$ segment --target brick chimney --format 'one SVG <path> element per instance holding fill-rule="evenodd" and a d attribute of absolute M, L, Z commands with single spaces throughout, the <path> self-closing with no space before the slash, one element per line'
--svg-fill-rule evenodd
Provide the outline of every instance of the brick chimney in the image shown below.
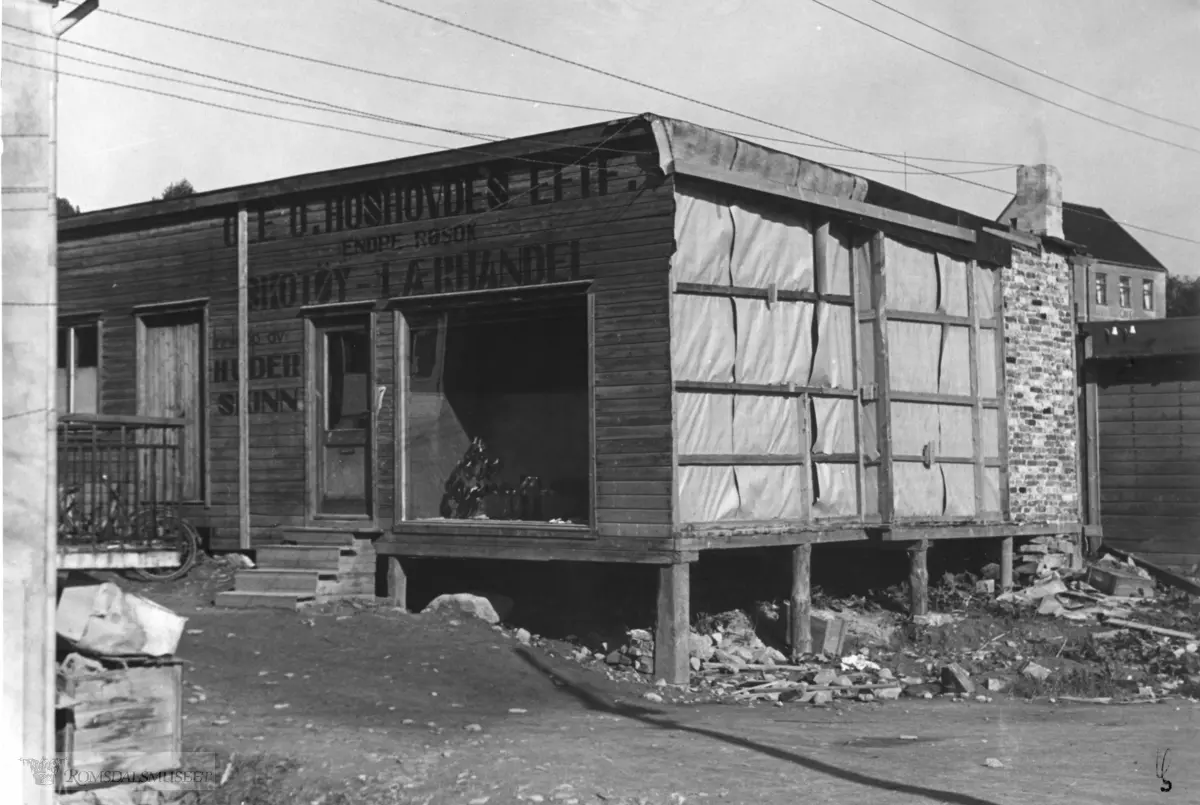
<path fill-rule="evenodd" d="M 1058 169 L 1051 165 L 1041 164 L 1030 166 L 1018 166 L 1017 171 L 1017 194 L 1008 212 L 1009 224 L 1014 218 L 1019 229 L 1036 234 L 1063 239 L 1062 178 Z"/>

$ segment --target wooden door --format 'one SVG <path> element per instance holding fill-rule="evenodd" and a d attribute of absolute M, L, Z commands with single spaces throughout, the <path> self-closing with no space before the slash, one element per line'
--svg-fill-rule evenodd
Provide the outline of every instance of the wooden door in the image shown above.
<path fill-rule="evenodd" d="M 203 314 L 200 310 L 181 313 L 143 316 L 139 322 L 139 366 L 137 396 L 138 413 L 144 416 L 178 418 L 188 420 L 179 439 L 149 430 L 144 440 L 152 444 L 174 444 L 178 449 L 173 452 L 162 452 L 150 449 L 143 460 L 142 478 L 154 479 L 156 500 L 172 499 L 170 491 L 175 472 L 179 474 L 179 495 L 183 501 L 200 501 L 204 497 L 203 338 Z"/>
<path fill-rule="evenodd" d="M 315 426 L 312 430 L 316 443 L 312 446 L 316 454 L 316 488 L 312 497 L 315 502 L 317 516 L 340 516 L 363 517 L 371 515 L 371 448 L 373 436 L 373 349 L 369 314 L 316 322 L 312 367 L 315 396 Z"/>

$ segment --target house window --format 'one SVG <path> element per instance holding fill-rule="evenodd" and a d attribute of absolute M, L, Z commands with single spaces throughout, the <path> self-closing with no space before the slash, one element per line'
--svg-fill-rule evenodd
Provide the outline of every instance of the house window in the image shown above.
<path fill-rule="evenodd" d="M 1131 278 L 1126 276 L 1119 277 L 1119 306 L 1123 309 L 1127 309 L 1131 308 L 1131 292 L 1132 285 Z"/>
<path fill-rule="evenodd" d="M 589 359 L 589 309 L 585 294 L 490 302 L 473 305 L 413 310 L 404 314 L 408 330 L 406 429 L 408 492 L 407 520 L 479 520 L 587 525 L 590 516 Z"/>
<path fill-rule="evenodd" d="M 56 374 L 57 396 L 57 409 L 59 414 L 94 414 L 98 412 L 99 385 L 98 381 L 99 359 L 99 325 L 96 321 L 59 327 L 57 339 L 57 369 Z"/>
<path fill-rule="evenodd" d="M 1142 306 L 1143 310 L 1150 311 L 1154 311 L 1154 281 L 1150 279 L 1144 279 L 1142 283 Z"/>
<path fill-rule="evenodd" d="M 1095 286 L 1094 297 L 1095 295 L 1095 304 L 1099 306 L 1108 306 L 1107 281 L 1107 275 L 1103 273 L 1097 273 L 1094 280 Z"/>

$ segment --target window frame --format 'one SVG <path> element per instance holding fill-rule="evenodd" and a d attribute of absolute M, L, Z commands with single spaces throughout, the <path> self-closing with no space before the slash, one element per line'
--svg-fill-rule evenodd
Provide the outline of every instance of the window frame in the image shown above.
<path fill-rule="evenodd" d="M 1118 305 L 1123 310 L 1128 310 L 1132 309 L 1132 280 L 1131 276 L 1125 275 L 1118 278 Z"/>
<path fill-rule="evenodd" d="M 55 408 L 59 415 L 97 414 L 101 413 L 101 380 L 103 376 L 103 333 L 102 318 L 99 313 L 59 317 L 57 324 L 55 350 L 55 373 L 56 379 Z M 77 356 L 76 330 L 95 328 L 96 354 L 95 370 L 96 377 L 94 407 L 92 411 L 79 411 L 76 397 L 77 385 L 77 375 L 79 368 Z M 66 370 L 67 390 L 65 407 L 57 398 L 57 373 L 61 370 Z M 64 356 L 59 355 L 58 341 L 66 331 L 67 353 L 64 366 L 59 366 L 60 360 L 64 360 Z"/>
<path fill-rule="evenodd" d="M 1093 297 L 1095 305 L 1106 307 L 1108 306 L 1108 275 L 1104 272 L 1096 272 L 1094 276 L 1093 287 Z"/>
<path fill-rule="evenodd" d="M 1155 292 L 1155 283 L 1153 279 L 1142 278 L 1142 311 L 1155 311 L 1155 306 L 1154 300 Z"/>

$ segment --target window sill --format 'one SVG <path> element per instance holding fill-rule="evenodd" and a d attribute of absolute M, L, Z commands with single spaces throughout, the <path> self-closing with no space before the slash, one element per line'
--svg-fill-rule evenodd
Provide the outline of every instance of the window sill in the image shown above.
<path fill-rule="evenodd" d="M 420 536 L 508 537 L 512 538 L 531 537 L 536 538 L 591 539 L 594 535 L 591 526 L 584 524 L 557 524 L 534 521 L 456 520 L 434 519 L 398 521 L 393 527 L 393 533 Z"/>

